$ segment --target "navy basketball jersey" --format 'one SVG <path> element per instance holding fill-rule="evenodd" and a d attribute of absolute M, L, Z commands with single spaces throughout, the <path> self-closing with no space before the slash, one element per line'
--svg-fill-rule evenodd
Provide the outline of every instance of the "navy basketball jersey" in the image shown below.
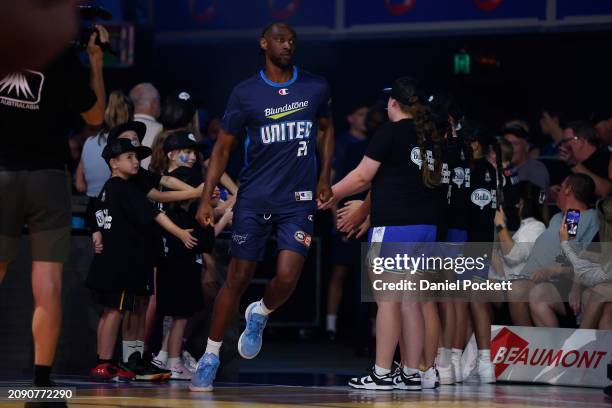
<path fill-rule="evenodd" d="M 239 176 L 240 185 L 237 199 L 236 208 L 265 213 L 277 213 L 303 209 L 314 209 L 316 204 L 317 164 L 316 157 L 317 135 L 317 118 L 330 117 L 330 96 L 326 80 L 294 67 L 293 77 L 286 83 L 276 83 L 269 80 L 263 71 L 236 86 L 232 92 L 222 122 L 222 127 L 227 132 L 239 137 L 246 131 L 245 144 L 245 164 Z"/>

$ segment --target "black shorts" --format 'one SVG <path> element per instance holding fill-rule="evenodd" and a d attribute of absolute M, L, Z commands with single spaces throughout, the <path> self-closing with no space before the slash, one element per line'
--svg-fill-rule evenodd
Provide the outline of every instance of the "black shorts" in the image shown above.
<path fill-rule="evenodd" d="M 161 315 L 167 316 L 190 317 L 203 309 L 203 292 L 201 282 L 202 264 L 197 262 L 194 257 L 190 258 L 176 257 L 178 258 L 163 258 L 157 271 L 156 278 L 156 299 L 157 313 Z"/>
<path fill-rule="evenodd" d="M 70 252 L 70 241 L 72 209 L 71 204 L 71 181 L 69 173 L 64 170 L 49 169 L 33 171 L 0 171 L 0 261 L 9 262 L 16 258 L 18 251 L 20 238 L 23 228 L 27 225 L 30 237 L 33 261 L 54 262 L 67 262 Z"/>
<path fill-rule="evenodd" d="M 122 311 L 134 311 L 136 307 L 137 296 L 123 291 L 118 292 L 93 289 L 91 291 L 94 303 L 98 304 L 105 307 Z"/>

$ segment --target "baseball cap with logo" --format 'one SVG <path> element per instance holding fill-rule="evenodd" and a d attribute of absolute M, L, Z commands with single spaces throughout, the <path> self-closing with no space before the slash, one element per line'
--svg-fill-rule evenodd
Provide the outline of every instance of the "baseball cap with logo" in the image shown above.
<path fill-rule="evenodd" d="M 206 149 L 205 145 L 198 143 L 193 133 L 186 131 L 177 131 L 169 135 L 164 142 L 163 149 L 166 154 L 170 152 L 175 150 L 186 149 L 191 149 L 196 150 L 201 152 Z"/>
<path fill-rule="evenodd" d="M 102 153 L 102 157 L 107 163 L 110 162 L 110 159 L 115 158 L 124 153 L 131 152 L 135 152 L 139 161 L 150 156 L 152 152 L 150 148 L 143 146 L 134 146 L 131 141 L 127 139 L 120 139 L 109 140 Z"/>
<path fill-rule="evenodd" d="M 125 132 L 130 131 L 134 131 L 137 135 L 141 143 L 146 133 L 146 126 L 144 123 L 137 121 L 130 121 L 123 124 L 117 126 L 113 128 L 109 131 L 108 139 L 109 141 L 117 139 Z"/>
<path fill-rule="evenodd" d="M 410 106 L 415 104 L 418 102 L 425 104 L 429 103 L 431 96 L 426 94 L 420 87 L 418 81 L 410 77 L 400 77 L 394 81 L 393 86 L 388 88 L 383 88 L 383 93 L 393 98 L 402 104 Z"/>

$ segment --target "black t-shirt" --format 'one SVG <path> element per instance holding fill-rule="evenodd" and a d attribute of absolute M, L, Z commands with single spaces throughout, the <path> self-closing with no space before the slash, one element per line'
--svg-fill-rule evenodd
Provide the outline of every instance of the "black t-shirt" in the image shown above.
<path fill-rule="evenodd" d="M 465 154 L 460 140 L 455 139 L 451 139 L 448 144 L 450 177 L 449 188 L 447 199 L 447 206 L 446 217 L 449 229 L 466 230 L 468 221 L 468 205 L 470 197 L 470 174 L 471 170 L 467 165 L 465 158 Z"/>
<path fill-rule="evenodd" d="M 69 158 L 68 133 L 75 116 L 91 109 L 96 102 L 96 97 L 89 84 L 89 77 L 79 62 L 77 52 L 69 50 L 42 72 L 27 70 L 11 74 L 0 80 L 0 167 L 12 170 L 29 170 L 53 168 L 60 169 L 66 166 Z"/>
<path fill-rule="evenodd" d="M 468 220 L 467 227 L 468 242 L 492 242 L 494 238 L 494 217 L 497 206 L 496 191 L 496 172 L 494 167 L 485 159 L 475 159 L 473 163 L 469 178 L 466 183 L 469 193 L 469 197 L 467 213 Z"/>
<path fill-rule="evenodd" d="M 130 182 L 135 184 L 139 190 L 145 194 L 146 197 L 152 189 L 158 189 L 160 185 L 162 177 L 161 175 L 152 172 L 142 167 L 140 167 L 136 175 L 132 176 L 129 180 Z"/>
<path fill-rule="evenodd" d="M 583 166 L 596 175 L 609 180 L 608 174 L 608 170 L 610 159 L 611 154 L 609 150 L 605 148 L 600 148 L 595 151 L 591 156 L 581 163 Z"/>
<path fill-rule="evenodd" d="M 94 256 L 87 280 L 88 288 L 110 291 L 119 291 L 124 290 L 137 295 L 150 293 L 150 278 L 153 268 L 153 257 L 151 253 L 151 232 L 155 218 L 160 212 L 133 183 L 117 177 L 111 177 L 105 184 L 100 194 L 95 213 L 95 222 L 102 234 L 103 240 L 103 252 Z"/>
<path fill-rule="evenodd" d="M 428 165 L 432 160 L 432 153 L 428 149 L 426 158 L 421 163 L 418 143 L 412 120 L 405 119 L 400 121 L 385 124 L 379 129 L 370 142 L 365 155 L 381 164 L 372 182 L 371 191 L 372 195 L 371 226 L 432 225 L 437 224 L 441 196 L 438 189 L 430 189 L 423 184 L 420 165 Z"/>

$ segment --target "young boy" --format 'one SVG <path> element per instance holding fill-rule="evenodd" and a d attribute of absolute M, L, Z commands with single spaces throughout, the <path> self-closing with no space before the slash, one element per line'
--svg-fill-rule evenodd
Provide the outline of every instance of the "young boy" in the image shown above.
<path fill-rule="evenodd" d="M 114 364 L 112 358 L 114 347 L 122 317 L 125 311 L 133 311 L 140 298 L 148 293 L 148 275 L 153 267 L 153 259 L 150 255 L 147 239 L 154 221 L 182 241 L 187 248 L 193 248 L 198 242 L 187 230 L 180 229 L 166 216 L 158 211 L 147 199 L 144 193 L 128 180 L 138 173 L 140 166 L 139 161 L 152 153 L 148 147 L 136 146 L 128 139 L 120 138 L 109 142 L 103 151 L 102 156 L 109 165 L 112 176 L 106 183 L 99 196 L 99 202 L 95 212 L 95 222 L 100 230 L 98 236 L 94 238 L 95 254 L 86 283 L 92 291 L 95 301 L 105 308 L 99 323 L 97 339 L 98 363 L 91 371 L 91 375 L 98 379 L 108 380 L 113 379 L 128 380 L 135 377 L 134 371 L 122 363 Z"/>

